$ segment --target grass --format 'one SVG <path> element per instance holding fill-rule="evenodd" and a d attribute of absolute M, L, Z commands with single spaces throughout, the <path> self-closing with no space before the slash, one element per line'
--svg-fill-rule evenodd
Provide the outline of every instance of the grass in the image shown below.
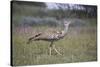
<path fill-rule="evenodd" d="M 34 41 L 30 44 L 26 44 L 27 41 L 29 37 L 33 35 L 37 30 L 37 29 L 40 30 L 47 30 L 51 29 L 49 27 L 33 28 L 26 28 L 26 30 L 25 32 L 23 28 L 17 28 L 13 34 L 13 45 L 12 43 L 13 48 L 12 49 L 13 53 L 12 58 L 13 56 L 13 62 L 12 64 L 16 66 L 23 65 L 32 65 L 49 64 L 66 63 L 78 62 L 82 62 L 95 61 L 97 60 L 97 41 L 96 34 L 97 36 L 96 30 L 96 26 L 88 26 L 84 27 L 73 27 L 69 28 L 68 34 L 63 38 L 65 39 L 62 39 L 54 43 L 56 46 L 56 47 L 63 55 L 61 56 L 57 54 L 55 53 L 57 52 L 52 51 L 52 55 L 50 57 L 48 53 L 49 51 L 49 49 L 48 48 L 50 43 L 49 42 L 41 41 L 37 42 L 39 41 Z M 52 29 L 54 29 L 53 27 Z"/>

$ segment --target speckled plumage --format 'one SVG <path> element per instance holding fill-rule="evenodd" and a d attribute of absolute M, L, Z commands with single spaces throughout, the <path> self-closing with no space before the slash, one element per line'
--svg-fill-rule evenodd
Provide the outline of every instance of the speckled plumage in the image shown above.
<path fill-rule="evenodd" d="M 29 38 L 27 43 L 29 44 L 31 41 L 39 41 L 40 40 L 47 41 L 51 42 L 50 47 L 52 47 L 54 41 L 56 41 L 62 39 L 67 33 L 67 32 L 70 22 L 64 21 L 64 26 L 65 26 L 64 30 L 60 31 L 52 32 L 40 32 L 36 34 L 32 37 Z M 60 54 L 56 49 L 54 50 L 59 54 Z M 50 50 L 51 50 L 51 49 L 50 48 Z M 50 53 L 51 53 L 51 52 L 50 51 Z"/>

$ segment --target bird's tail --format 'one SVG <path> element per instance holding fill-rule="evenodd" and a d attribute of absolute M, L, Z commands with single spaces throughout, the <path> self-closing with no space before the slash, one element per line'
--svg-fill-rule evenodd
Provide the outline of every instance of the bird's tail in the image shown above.
<path fill-rule="evenodd" d="M 41 35 L 41 33 L 39 33 L 34 36 L 29 38 L 27 44 L 30 44 L 31 41 L 35 39 L 33 38 L 39 37 L 37 36 Z"/>
<path fill-rule="evenodd" d="M 31 40 L 32 42 L 33 37 L 31 37 L 30 39 L 29 37 L 27 44 L 30 44 Z"/>

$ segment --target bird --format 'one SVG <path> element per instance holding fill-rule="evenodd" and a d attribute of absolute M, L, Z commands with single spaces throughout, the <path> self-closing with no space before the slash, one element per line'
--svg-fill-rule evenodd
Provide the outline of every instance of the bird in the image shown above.
<path fill-rule="evenodd" d="M 40 32 L 29 38 L 27 44 L 29 44 L 33 41 L 41 41 L 39 40 L 43 41 L 47 41 L 50 42 L 49 47 L 49 54 L 51 57 L 51 51 L 52 49 L 55 50 L 56 53 L 60 55 L 62 55 L 56 48 L 54 44 L 54 42 L 64 38 L 65 35 L 67 34 L 69 26 L 71 23 L 71 21 L 63 20 L 64 29 L 61 31 L 57 31 L 52 33 L 48 32 Z"/>

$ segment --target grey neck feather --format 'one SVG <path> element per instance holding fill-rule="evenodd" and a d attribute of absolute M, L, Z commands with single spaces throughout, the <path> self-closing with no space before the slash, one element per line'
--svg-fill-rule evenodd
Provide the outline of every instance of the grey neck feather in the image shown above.
<path fill-rule="evenodd" d="M 70 24 L 66 25 L 64 30 L 65 32 L 66 33 L 67 33 L 69 25 Z"/>
<path fill-rule="evenodd" d="M 66 35 L 68 30 L 69 24 L 67 25 L 65 25 L 64 30 L 62 32 L 62 36 L 65 36 Z"/>

